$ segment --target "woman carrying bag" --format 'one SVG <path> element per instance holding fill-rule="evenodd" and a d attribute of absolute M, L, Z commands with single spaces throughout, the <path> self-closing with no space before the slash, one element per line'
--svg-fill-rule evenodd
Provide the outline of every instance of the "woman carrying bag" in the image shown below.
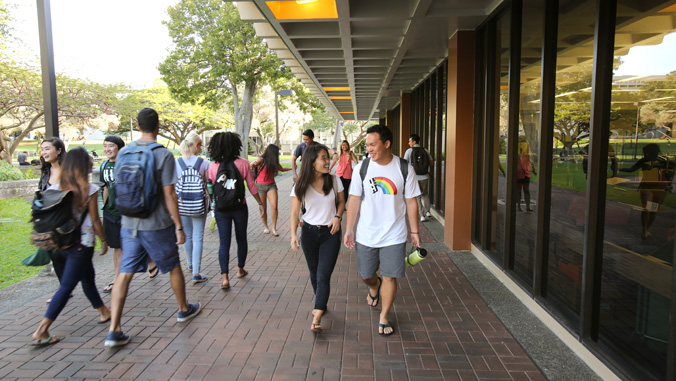
<path fill-rule="evenodd" d="M 345 206 L 342 184 L 330 173 L 330 158 L 327 146 L 316 144 L 307 148 L 304 153 L 299 178 L 291 192 L 292 200 L 292 208 L 290 221 L 291 239 L 291 247 L 296 253 L 300 242 L 297 233 L 299 211 L 303 210 L 303 220 L 300 244 L 306 259 L 315 296 L 311 332 L 318 333 L 322 331 L 321 319 L 327 308 L 328 299 L 330 294 L 330 279 L 336 263 L 341 243 L 341 221 Z"/>

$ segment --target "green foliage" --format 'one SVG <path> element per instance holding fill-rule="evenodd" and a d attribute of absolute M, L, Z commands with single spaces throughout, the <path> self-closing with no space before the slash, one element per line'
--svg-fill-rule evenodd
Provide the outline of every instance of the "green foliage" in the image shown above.
<path fill-rule="evenodd" d="M 138 111 L 145 107 L 153 108 L 158 112 L 160 119 L 160 130 L 159 135 L 174 142 L 178 145 L 182 142 L 190 131 L 194 131 L 199 134 L 205 131 L 233 127 L 233 119 L 231 115 L 220 112 L 216 112 L 203 105 L 196 105 L 185 102 L 180 102 L 172 96 L 169 89 L 166 85 L 158 83 L 155 87 L 134 92 L 129 95 L 121 102 L 120 109 L 121 121 L 135 119 Z M 122 133 L 127 132 L 129 127 L 127 123 L 121 123 L 117 132 Z"/>
<path fill-rule="evenodd" d="M 11 164 L 5 161 L 0 160 L 0 181 L 16 180 L 20 180 L 24 179 L 22 172 L 17 168 Z"/>
<path fill-rule="evenodd" d="M 31 224 L 28 222 L 30 218 L 30 203 L 22 198 L 12 198 L 0 200 L 0 237 L 12 237 L 12 239 L 7 239 L 3 240 L 3 246 L 0 255 L 0 288 L 5 287 L 38 274 L 42 267 L 29 267 L 21 265 L 21 260 L 35 252 L 35 247 L 31 245 L 29 239 L 32 228 Z"/>
<path fill-rule="evenodd" d="M 31 168 L 29 168 L 24 171 L 23 172 L 23 178 L 26 179 L 36 179 L 40 177 L 40 171 L 35 171 Z"/>
<path fill-rule="evenodd" d="M 320 131 L 329 131 L 336 127 L 336 120 L 334 116 L 327 111 L 323 105 L 317 108 L 310 113 L 312 118 L 310 121 L 303 126 L 303 129 L 312 129 L 316 133 Z"/>

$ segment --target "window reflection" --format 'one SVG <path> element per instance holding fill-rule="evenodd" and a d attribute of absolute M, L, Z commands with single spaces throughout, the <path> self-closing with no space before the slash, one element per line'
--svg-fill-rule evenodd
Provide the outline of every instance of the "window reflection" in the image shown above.
<path fill-rule="evenodd" d="M 666 373 L 666 354 L 669 329 L 669 310 L 673 265 L 676 212 L 676 198 L 672 193 L 674 172 L 676 168 L 676 147 L 672 148 L 673 130 L 676 114 L 676 29 L 673 24 L 666 30 L 663 20 L 676 18 L 676 7 L 666 8 L 671 2 L 649 1 L 636 10 L 637 2 L 619 0 L 616 30 L 615 62 L 611 103 L 611 117 L 609 145 L 609 162 L 616 161 L 618 170 L 607 180 L 603 261 L 603 277 L 601 301 L 600 341 L 616 351 L 626 354 L 661 379 Z"/>

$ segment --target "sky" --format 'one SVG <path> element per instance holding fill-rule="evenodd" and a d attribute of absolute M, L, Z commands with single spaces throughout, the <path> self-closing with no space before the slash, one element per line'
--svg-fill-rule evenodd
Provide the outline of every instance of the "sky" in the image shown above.
<path fill-rule="evenodd" d="M 156 79 L 160 77 L 157 67 L 167 55 L 172 42 L 167 29 L 161 22 L 168 19 L 166 9 L 170 6 L 176 4 L 177 0 L 50 0 L 55 66 L 57 73 L 63 73 L 70 76 L 108 84 L 123 82 L 138 88 L 151 87 Z M 24 50 L 31 50 L 34 57 L 39 57 L 39 39 L 36 0 L 4 0 L 5 4 L 10 7 L 10 14 L 15 20 L 10 24 L 14 29 L 13 34 L 22 40 L 25 45 Z"/>
<path fill-rule="evenodd" d="M 51 10 L 56 71 L 70 76 L 108 84 L 122 82 L 137 88 L 151 87 L 160 75 L 156 68 L 167 55 L 172 43 L 167 30 L 162 21 L 169 18 L 165 10 L 179 0 L 50 0 Z M 614 75 L 647 75 L 666 74 L 676 69 L 676 32 L 666 36 L 662 44 L 654 46 L 640 46 L 632 48 L 623 58 L 623 64 Z M 5 4 L 10 7 L 10 14 L 15 19 L 11 24 L 15 29 L 13 34 L 24 42 L 26 50 L 32 51 L 34 57 L 39 57 L 39 41 L 36 0 L 5 0 Z"/>

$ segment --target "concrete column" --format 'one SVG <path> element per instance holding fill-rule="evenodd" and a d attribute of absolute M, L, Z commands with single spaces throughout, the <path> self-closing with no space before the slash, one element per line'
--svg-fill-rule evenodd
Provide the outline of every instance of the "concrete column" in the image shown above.
<path fill-rule="evenodd" d="M 411 117 L 411 93 L 402 93 L 400 100 L 400 118 L 399 141 L 399 147 L 393 147 L 393 153 L 394 153 L 402 157 L 408 148 L 408 141 L 411 131 L 410 127 Z"/>
<path fill-rule="evenodd" d="M 469 250 L 471 246 L 472 194 L 472 182 L 474 158 L 473 146 L 474 132 L 474 85 L 475 31 L 458 31 L 449 40 L 448 63 L 447 102 L 446 163 L 445 180 L 445 222 L 444 243 L 453 250 Z"/>

